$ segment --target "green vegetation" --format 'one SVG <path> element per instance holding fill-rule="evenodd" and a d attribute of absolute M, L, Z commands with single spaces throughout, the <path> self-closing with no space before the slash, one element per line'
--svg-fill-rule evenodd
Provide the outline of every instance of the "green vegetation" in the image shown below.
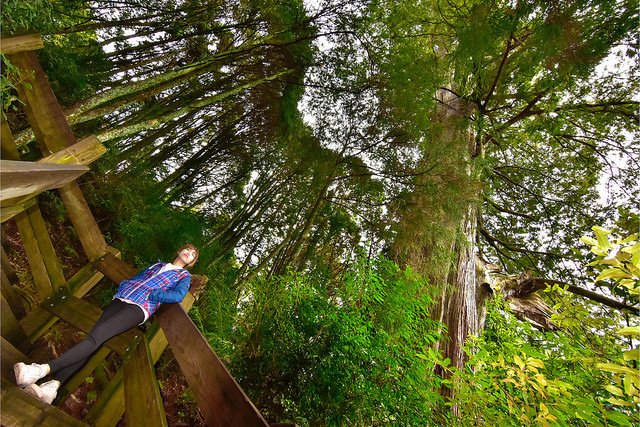
<path fill-rule="evenodd" d="M 297 0 L 274 2 L 197 0 L 3 2 L 3 31 L 41 31 L 46 47 L 37 53 L 77 137 L 96 134 L 109 149 L 82 187 L 110 244 L 121 250 L 125 259 L 139 267 L 164 257 L 187 240 L 203 249 L 194 271 L 210 280 L 190 315 L 267 420 L 312 425 L 508 425 L 627 426 L 638 422 L 638 309 L 639 273 L 638 212 L 640 164 L 638 137 L 638 4 L 628 0 L 517 1 L 321 1 L 314 5 Z M 25 160 L 40 156 L 11 87 L 21 78 L 3 56 L 2 105 Z M 195 417 L 185 393 L 179 421 Z"/>

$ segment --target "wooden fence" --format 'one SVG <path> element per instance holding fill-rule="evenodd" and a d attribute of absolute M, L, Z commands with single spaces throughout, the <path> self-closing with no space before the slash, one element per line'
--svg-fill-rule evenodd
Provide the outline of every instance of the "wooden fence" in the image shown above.
<path fill-rule="evenodd" d="M 124 414 L 129 426 L 167 425 L 154 366 L 167 345 L 172 351 L 196 399 L 207 424 L 213 426 L 267 426 L 266 422 L 221 362 L 187 314 L 195 299 L 190 293 L 180 304 L 163 304 L 150 327 L 144 333 L 137 328 L 109 340 L 59 392 L 54 404 L 65 400 L 113 351 L 123 357 L 122 367 L 112 376 L 83 421 L 75 419 L 54 406 L 44 404 L 16 387 L 11 366 L 18 361 L 29 361 L 33 343 L 60 319 L 87 333 L 100 316 L 101 310 L 81 298 L 105 276 L 117 284 L 138 272 L 119 258 L 119 251 L 108 246 L 88 206 L 76 179 L 88 170 L 87 166 L 107 151 L 95 135 L 77 142 L 34 52 L 44 46 L 40 35 L 34 34 L 0 40 L 0 48 L 12 64 L 20 69 L 21 79 L 16 87 L 43 158 L 35 162 L 21 161 L 7 120 L 2 116 L 2 159 L 0 163 L 0 198 L 1 222 L 15 220 L 28 261 L 35 288 L 42 301 L 34 310 L 27 310 L 19 297 L 17 277 L 2 247 L 1 300 L 2 323 L 1 340 L 1 403 L 0 421 L 3 426 L 60 425 L 115 426 Z M 38 193 L 57 189 L 89 262 L 70 278 L 65 277 L 37 202 Z"/>

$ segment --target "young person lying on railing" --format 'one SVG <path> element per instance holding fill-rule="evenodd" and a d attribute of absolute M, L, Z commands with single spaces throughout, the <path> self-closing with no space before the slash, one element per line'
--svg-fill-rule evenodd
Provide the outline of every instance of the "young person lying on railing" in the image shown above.
<path fill-rule="evenodd" d="M 107 340 L 145 322 L 158 308 L 162 302 L 181 302 L 189 290 L 192 275 L 185 269 L 192 267 L 198 259 L 199 251 L 190 243 L 179 249 L 173 262 L 169 263 L 158 262 L 130 279 L 122 282 L 112 300 L 86 338 L 59 357 L 44 364 L 35 364 L 27 365 L 21 362 L 14 365 L 14 371 L 17 385 L 23 388 L 28 393 L 49 404 L 55 399 L 59 387 L 63 383 L 82 367 L 94 352 Z M 39 385 L 35 382 L 50 374 L 52 379 Z"/>

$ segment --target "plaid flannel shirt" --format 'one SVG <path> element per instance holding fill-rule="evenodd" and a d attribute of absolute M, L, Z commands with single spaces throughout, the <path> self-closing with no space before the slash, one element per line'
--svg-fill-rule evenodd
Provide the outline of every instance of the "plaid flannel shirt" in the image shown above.
<path fill-rule="evenodd" d="M 120 283 L 118 290 L 114 297 L 137 305 L 141 307 L 145 313 L 145 321 L 154 313 L 162 302 L 180 302 L 188 292 L 191 278 L 190 273 L 184 269 L 167 270 L 159 274 L 158 273 L 166 263 L 158 262 L 130 279 Z"/>

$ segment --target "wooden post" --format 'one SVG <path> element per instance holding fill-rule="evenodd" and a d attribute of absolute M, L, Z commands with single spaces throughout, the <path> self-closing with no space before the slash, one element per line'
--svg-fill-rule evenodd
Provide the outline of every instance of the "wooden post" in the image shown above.
<path fill-rule="evenodd" d="M 14 384 L 15 384 L 15 377 L 13 369 L 13 365 L 18 362 L 31 363 L 30 359 L 8 341 L 4 338 L 0 337 L 0 351 L 1 361 L 0 365 L 1 373 L 1 377 Z"/>
<path fill-rule="evenodd" d="M 54 324 L 60 319 L 41 307 L 38 307 L 30 313 L 20 322 L 29 339 L 32 343 Z M 67 281 L 66 287 L 72 295 L 78 298 L 82 298 L 88 291 L 105 276 L 96 270 L 90 262 L 83 267 Z M 116 249 L 110 248 L 118 253 Z"/>
<path fill-rule="evenodd" d="M 15 218 L 19 232 L 29 263 L 35 286 L 38 293 L 41 298 L 45 298 L 51 294 L 53 290 L 37 241 L 28 216 L 26 212 L 20 212 Z"/>
<path fill-rule="evenodd" d="M 59 191 L 68 213 L 88 258 L 93 261 L 108 253 L 108 247 L 100 230 L 77 183 L 73 182 L 60 188 Z"/>
<path fill-rule="evenodd" d="M 43 155 L 49 155 L 75 143 L 76 139 L 54 94 L 34 52 L 24 52 L 8 56 L 8 58 L 12 64 L 20 69 L 22 81 L 17 87 L 20 99 L 24 101 L 26 114 L 34 132 L 40 149 Z"/>
<path fill-rule="evenodd" d="M 144 335 L 123 365 L 125 402 L 125 413 L 127 425 L 134 426 L 168 426 L 162 402 L 148 343 Z"/>
<path fill-rule="evenodd" d="M 0 335 L 15 346 L 21 348 L 21 344 L 26 342 L 26 336 L 18 321 L 9 306 L 4 297 L 5 296 L 0 295 L 0 311 L 1 309 Z"/>
<path fill-rule="evenodd" d="M 14 139 L 7 121 L 5 118 L 4 113 L 0 114 L 1 118 L 1 137 L 0 141 L 1 151 L 1 158 L 7 160 L 20 160 L 20 156 L 18 151 L 16 147 Z"/>
<path fill-rule="evenodd" d="M 156 315 L 173 352 L 206 420 L 207 426 L 226 426 L 231 425 L 254 426 L 268 426 L 266 422 L 244 392 L 229 373 L 205 339 L 180 305 L 176 304 L 163 304 Z"/>
<path fill-rule="evenodd" d="M 66 280 L 63 272 L 62 267 L 56 254 L 48 231 L 38 205 L 35 204 L 26 210 L 30 222 L 41 254 L 54 291 L 55 291 L 66 284 Z"/>

